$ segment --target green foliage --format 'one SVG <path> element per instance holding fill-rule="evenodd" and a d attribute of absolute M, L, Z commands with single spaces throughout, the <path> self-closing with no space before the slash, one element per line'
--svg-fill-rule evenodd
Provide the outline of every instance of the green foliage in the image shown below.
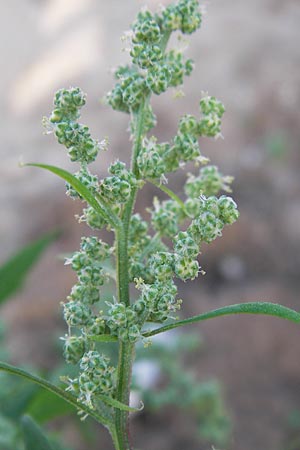
<path fill-rule="evenodd" d="M 28 416 L 24 416 L 21 421 L 23 436 L 24 441 L 25 445 L 25 450 L 55 450 L 48 440 L 39 426 Z"/>
<path fill-rule="evenodd" d="M 202 272 L 198 259 L 203 243 L 210 243 L 222 235 L 224 227 L 232 224 L 240 217 L 235 201 L 220 191 L 230 192 L 231 177 L 223 176 L 215 166 L 201 167 L 209 161 L 200 151 L 199 140 L 205 137 L 218 138 L 221 134 L 221 122 L 225 109 L 223 104 L 213 96 L 205 95 L 199 101 L 199 117 L 186 114 L 180 119 L 175 136 L 168 142 L 160 142 L 150 132 L 157 122 L 150 103 L 152 94 L 159 95 L 170 88 L 183 85 L 184 77 L 190 75 L 194 66 L 192 60 L 186 59 L 179 48 L 167 48 L 172 32 L 188 34 L 195 32 L 201 26 L 202 16 L 198 0 L 178 0 L 155 13 L 145 10 L 139 13 L 131 28 L 130 39 L 131 65 L 121 66 L 115 71 L 116 84 L 107 95 L 107 103 L 114 109 L 128 114 L 130 118 L 130 131 L 133 144 L 130 168 L 122 161 L 115 161 L 109 166 L 107 175 L 101 180 L 88 169 L 88 165 L 96 160 L 99 152 L 107 148 L 107 139 L 99 141 L 92 137 L 89 128 L 79 122 L 81 109 L 85 104 L 85 94 L 78 88 L 62 89 L 55 94 L 53 112 L 43 121 L 47 128 L 67 150 L 72 162 L 79 164 L 79 169 L 72 174 L 63 169 L 43 164 L 29 164 L 48 170 L 65 180 L 69 197 L 80 199 L 84 203 L 83 214 L 79 221 L 84 221 L 94 230 L 106 229 L 113 233 L 114 243 L 108 246 L 96 235 L 83 238 L 79 249 L 65 261 L 76 272 L 78 280 L 62 307 L 68 333 L 63 337 L 65 361 L 75 367 L 75 376 L 64 376 L 65 390 L 23 370 L 0 362 L 0 369 L 29 380 L 55 394 L 79 409 L 84 418 L 89 415 L 106 426 L 110 431 L 116 450 L 129 450 L 128 421 L 131 373 L 136 343 L 141 342 L 149 346 L 151 336 L 173 328 L 224 315 L 243 313 L 274 315 L 299 323 L 300 314 L 282 306 L 269 303 L 251 303 L 233 305 L 183 320 L 176 320 L 183 300 L 177 297 L 177 280 L 194 280 Z M 139 190 L 149 181 L 169 196 L 168 200 L 154 199 L 148 223 L 133 211 Z M 210 385 L 193 393 L 188 390 L 192 380 L 183 376 L 187 397 L 192 401 L 201 396 L 212 406 L 212 410 L 204 408 L 203 421 L 208 420 L 212 411 L 217 418 L 220 404 L 211 402 L 215 388 Z M 185 167 L 188 162 L 198 173 L 189 175 L 184 187 L 185 198 L 180 198 L 165 185 L 172 173 Z M 117 342 L 118 363 L 113 362 L 105 345 L 98 347 L 97 342 Z M 116 287 L 114 295 L 102 296 L 112 274 L 115 273 Z M 212 420 L 206 423 L 207 436 L 211 435 Z M 153 329 L 153 322 L 166 325 Z M 116 270 L 107 269 L 110 263 Z"/>
<path fill-rule="evenodd" d="M 0 267 L 0 303 L 4 302 L 12 295 L 21 288 L 28 273 L 48 246 L 57 238 L 58 235 L 57 231 L 46 235 L 37 240 L 34 241 L 21 249 Z"/>

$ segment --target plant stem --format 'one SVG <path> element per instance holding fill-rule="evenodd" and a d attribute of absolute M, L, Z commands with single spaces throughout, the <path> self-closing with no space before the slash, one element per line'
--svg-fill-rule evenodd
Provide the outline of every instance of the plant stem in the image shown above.
<path fill-rule="evenodd" d="M 130 305 L 128 265 L 128 236 L 130 221 L 135 202 L 137 192 L 137 188 L 134 188 L 128 201 L 124 209 L 122 220 L 122 226 L 116 230 L 117 264 L 117 281 L 119 301 L 128 306 Z M 134 358 L 135 343 L 119 341 L 119 356 L 117 378 L 117 385 L 116 396 L 117 400 L 128 406 L 129 401 L 132 366 Z M 129 433 L 129 426 L 128 422 L 129 416 L 129 412 L 116 409 L 115 414 L 115 428 L 114 435 L 112 434 L 116 450 L 130 450 Z M 136 164 L 136 160 L 142 144 L 145 102 L 143 102 L 136 116 L 136 125 L 135 138 L 131 164 L 131 168 L 136 177 L 138 174 L 138 169 Z"/>
<path fill-rule="evenodd" d="M 127 249 L 128 245 L 128 228 L 124 226 L 116 232 L 117 248 L 117 281 L 119 297 L 119 302 L 121 302 L 128 306 L 130 305 L 129 290 L 128 263 L 128 253 Z M 119 344 L 119 356 L 117 378 L 117 385 L 116 396 L 117 400 L 127 405 L 129 404 L 129 399 L 132 367 L 134 355 L 134 345 L 128 342 L 124 343 L 120 339 Z M 115 433 L 114 442 L 116 450 L 130 450 L 128 422 L 129 415 L 127 411 L 123 411 L 116 409 L 115 412 Z"/>
<path fill-rule="evenodd" d="M 130 197 L 124 209 L 122 216 L 122 225 L 116 230 L 117 266 L 117 281 L 119 301 L 130 307 L 129 283 L 128 264 L 128 237 L 130 221 L 133 211 L 137 193 L 138 187 L 132 188 Z M 117 382 L 116 399 L 124 404 L 129 405 L 130 388 L 131 382 L 132 367 L 134 359 L 135 344 L 128 341 L 123 343 L 120 339 L 119 344 L 119 354 L 117 378 Z M 138 180 L 139 178 L 139 170 L 137 164 L 137 158 L 141 149 L 144 132 L 144 124 L 146 107 L 150 99 L 150 95 L 147 95 L 141 104 L 139 109 L 133 116 L 135 124 L 134 142 L 131 161 L 131 170 Z M 115 424 L 113 432 L 111 432 L 116 450 L 131 450 L 129 435 L 129 412 L 115 409 Z M 161 47 L 164 52 L 169 38 L 170 32 L 163 35 Z"/>
<path fill-rule="evenodd" d="M 129 404 L 129 400 L 132 368 L 134 357 L 135 344 L 127 342 L 120 342 L 119 347 L 118 378 L 117 390 L 116 395 L 118 400 L 124 404 Z M 115 417 L 115 426 L 120 450 L 131 450 L 129 439 L 129 422 L 128 424 L 129 414 L 127 411 L 122 411 L 116 408 Z"/>
<path fill-rule="evenodd" d="M 127 307 L 130 304 L 129 291 L 128 262 L 128 228 L 123 225 L 123 226 L 116 230 L 116 243 L 117 265 L 117 275 L 116 279 L 117 283 L 118 295 L 119 302 L 124 303 Z"/>

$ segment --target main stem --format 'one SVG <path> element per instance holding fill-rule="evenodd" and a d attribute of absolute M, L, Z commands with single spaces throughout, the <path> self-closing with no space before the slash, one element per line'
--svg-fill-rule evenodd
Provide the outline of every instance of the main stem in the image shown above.
<path fill-rule="evenodd" d="M 119 301 L 128 306 L 130 305 L 128 262 L 128 236 L 131 216 L 134 208 L 138 187 L 132 188 L 131 195 L 124 209 L 122 217 L 122 223 L 116 231 L 117 277 L 117 282 Z M 135 344 L 128 341 L 126 342 L 119 341 L 119 353 L 116 398 L 124 404 L 129 405 L 130 388 L 131 382 L 132 367 L 134 359 Z M 136 178 L 139 179 L 139 173 L 137 165 L 137 158 L 141 149 L 144 132 L 145 111 L 150 99 L 150 95 L 147 95 L 141 104 L 139 109 L 133 116 L 135 130 L 134 135 L 134 143 L 131 162 L 131 169 Z M 111 433 L 116 450 L 131 450 L 129 435 L 129 412 L 115 409 L 115 423 L 114 428 Z M 160 45 L 162 51 L 165 51 L 170 36 L 170 32 L 166 32 L 162 37 Z"/>
<path fill-rule="evenodd" d="M 122 224 L 116 231 L 117 277 L 117 284 L 119 301 L 129 307 L 130 303 L 128 265 L 128 235 L 131 215 L 132 215 L 137 193 L 137 188 L 133 188 L 129 200 L 125 206 L 122 218 Z M 135 344 L 128 341 L 126 342 L 119 341 L 119 352 L 116 399 L 128 406 L 129 402 L 132 368 L 134 358 Z M 115 414 L 115 429 L 113 435 L 114 444 L 117 450 L 131 450 L 129 438 L 129 412 L 116 409 Z M 141 104 L 141 106 L 135 117 L 135 137 L 131 165 L 131 169 L 136 176 L 138 175 L 136 160 L 141 147 L 143 135 L 143 129 L 145 105 L 146 101 Z"/>

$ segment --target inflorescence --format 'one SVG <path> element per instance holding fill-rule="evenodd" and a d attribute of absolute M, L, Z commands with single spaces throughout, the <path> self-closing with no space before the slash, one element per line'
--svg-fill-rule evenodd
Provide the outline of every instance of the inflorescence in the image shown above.
<path fill-rule="evenodd" d="M 94 410 L 98 408 L 100 395 L 115 397 L 116 372 L 107 356 L 98 352 L 96 342 L 102 336 L 109 336 L 113 339 L 134 343 L 143 339 L 144 324 L 155 322 L 162 323 L 177 316 L 182 301 L 177 298 L 177 289 L 174 279 L 187 280 L 196 278 L 201 270 L 198 257 L 202 244 L 211 242 L 222 234 L 224 226 L 234 223 L 238 217 L 237 205 L 232 198 L 225 195 L 218 196 L 220 191 L 230 192 L 231 177 L 223 176 L 215 166 L 206 165 L 198 170 L 198 174 L 188 174 L 184 188 L 185 200 L 172 195 L 168 200 L 155 199 L 150 210 L 150 223 L 146 222 L 140 214 L 134 213 L 130 219 L 128 234 L 129 281 L 134 282 L 138 293 L 137 299 L 126 306 L 119 298 L 102 299 L 101 288 L 111 277 L 109 269 L 116 255 L 116 249 L 95 236 L 82 238 L 80 249 L 66 260 L 77 274 L 78 280 L 63 306 L 64 318 L 68 326 L 68 332 L 64 338 L 64 357 L 69 364 L 78 364 L 79 372 L 77 378 L 68 380 L 68 389 L 76 394 L 79 400 Z M 201 14 L 198 0 L 179 0 L 176 4 L 165 7 L 160 13 L 154 14 L 147 10 L 140 13 L 132 26 L 130 55 L 133 65 L 120 67 L 115 71 L 116 85 L 107 96 L 107 102 L 113 109 L 131 114 L 131 131 L 134 136 L 139 132 L 141 139 L 133 167 L 127 168 L 125 163 L 117 160 L 109 166 L 108 176 L 101 180 L 89 171 L 88 166 L 107 145 L 106 139 L 100 142 L 92 138 L 88 126 L 79 123 L 81 109 L 86 103 L 85 95 L 78 88 L 62 89 L 55 94 L 54 109 L 47 122 L 52 128 L 58 142 L 67 148 L 71 161 L 79 163 L 80 167 L 75 176 L 98 200 L 108 214 L 102 214 L 89 205 L 85 208 L 80 220 L 85 222 L 94 230 L 107 229 L 117 231 L 108 219 L 109 211 L 122 222 L 126 205 L 145 182 L 150 181 L 158 185 L 170 174 L 190 161 L 197 167 L 207 161 L 200 152 L 198 139 L 202 137 L 218 137 L 221 132 L 221 120 L 225 110 L 223 104 L 214 97 L 204 96 L 199 102 L 199 117 L 187 114 L 180 119 L 177 133 L 170 142 L 158 142 L 155 136 L 147 135 L 157 122 L 149 102 L 151 94 L 159 95 L 169 88 L 182 85 L 184 77 L 193 71 L 193 61 L 184 57 L 182 51 L 177 49 L 167 50 L 167 42 L 172 32 L 191 34 L 201 26 Z M 67 184 L 67 194 L 73 198 L 81 198 L 73 187 Z"/>

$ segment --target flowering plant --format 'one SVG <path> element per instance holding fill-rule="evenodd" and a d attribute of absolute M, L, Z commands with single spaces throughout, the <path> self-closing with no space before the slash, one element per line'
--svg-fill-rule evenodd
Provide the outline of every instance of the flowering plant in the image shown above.
<path fill-rule="evenodd" d="M 199 146 L 199 138 L 221 136 L 221 120 L 225 110 L 223 104 L 213 96 L 204 95 L 200 100 L 198 117 L 187 114 L 180 119 L 177 133 L 170 142 L 159 142 L 151 132 L 157 121 L 150 102 L 152 94 L 159 95 L 171 87 L 181 86 L 184 78 L 193 71 L 193 61 L 184 57 L 182 50 L 168 48 L 169 37 L 175 32 L 190 34 L 200 28 L 202 17 L 198 0 L 179 0 L 155 13 L 145 10 L 139 13 L 129 35 L 132 64 L 118 67 L 115 72 L 116 84 L 107 96 L 107 103 L 114 109 L 128 114 L 130 118 L 130 133 L 133 144 L 130 167 L 120 160 L 113 161 L 108 169 L 108 175 L 101 180 L 89 170 L 89 166 L 108 145 L 106 139 L 99 142 L 92 137 L 88 127 L 79 122 L 81 109 L 86 104 L 86 97 L 79 88 L 60 89 L 55 95 L 53 112 L 44 122 L 48 130 L 54 133 L 59 143 L 66 147 L 71 160 L 79 165 L 79 170 L 73 174 L 54 166 L 39 164 L 30 164 L 50 171 L 67 181 L 67 193 L 71 198 L 81 200 L 85 205 L 79 222 L 86 222 L 95 232 L 90 236 L 82 238 L 79 250 L 65 260 L 76 273 L 78 279 L 62 308 L 68 331 L 64 337 L 64 356 L 67 363 L 78 366 L 76 378 L 64 377 L 65 390 L 21 370 L 3 363 L 0 368 L 26 377 L 59 395 L 77 407 L 83 418 L 89 415 L 107 427 L 111 434 L 116 450 L 129 450 L 131 446 L 128 430 L 128 414 L 135 409 L 129 405 L 131 376 L 136 344 L 140 341 L 149 346 L 151 336 L 177 327 L 223 315 L 242 313 L 274 315 L 298 322 L 300 314 L 282 306 L 270 303 L 249 303 L 233 305 L 182 320 L 176 317 L 183 301 L 177 298 L 176 278 L 185 281 L 195 279 L 202 271 L 197 259 L 202 243 L 210 243 L 222 234 L 223 227 L 234 223 L 239 215 L 235 201 L 230 197 L 232 178 L 224 175 L 201 154 Z M 154 198 L 148 222 L 134 210 L 136 199 L 142 187 L 150 182 L 167 195 L 167 201 Z M 185 196 L 181 198 L 167 187 L 168 176 L 185 167 L 187 163 L 195 165 L 195 174 L 188 174 L 183 188 Z M 103 349 L 99 352 L 98 344 L 106 342 L 114 342 L 118 349 L 118 363 L 115 367 Z M 101 288 L 111 278 L 116 280 L 116 293 L 108 300 L 103 298 Z M 100 239 L 96 233 L 104 227 L 113 233 L 114 242 L 112 246 Z M 136 286 L 135 295 L 131 294 L 130 285 Z"/>

